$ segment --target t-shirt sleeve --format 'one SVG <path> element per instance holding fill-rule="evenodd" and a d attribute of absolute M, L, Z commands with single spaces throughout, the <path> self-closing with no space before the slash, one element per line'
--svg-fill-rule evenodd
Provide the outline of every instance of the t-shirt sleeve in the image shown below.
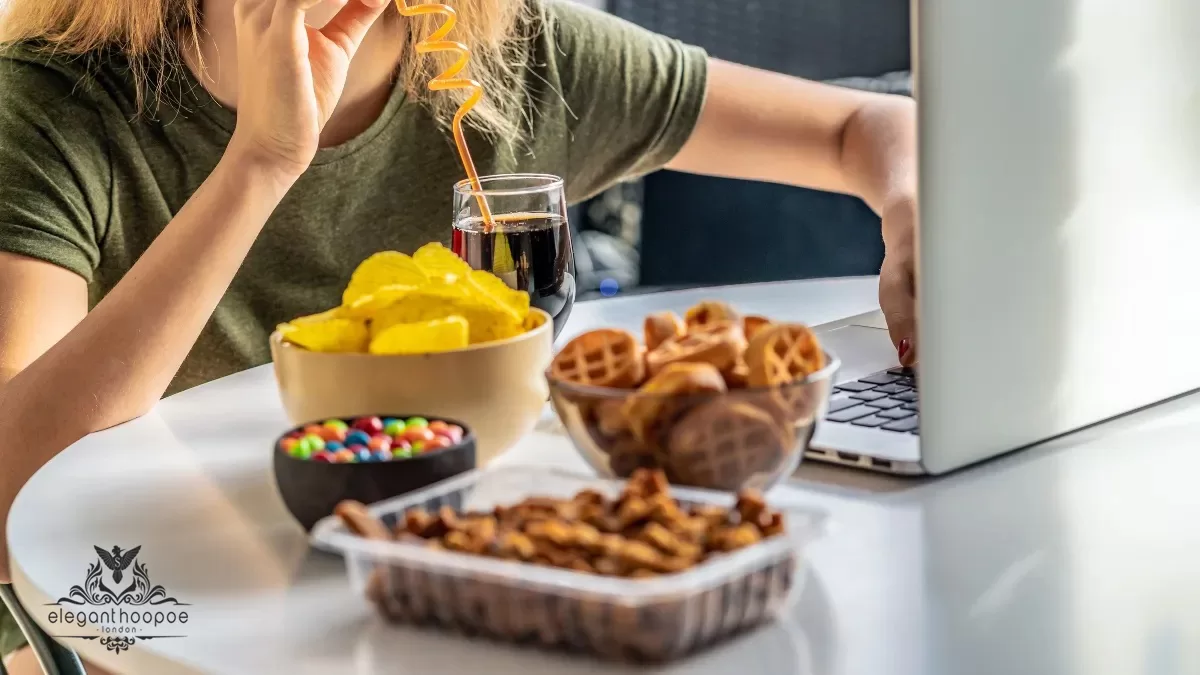
<path fill-rule="evenodd" d="M 553 40 L 561 94 L 567 107 L 568 200 L 575 202 L 588 198 L 618 182 L 655 171 L 673 159 L 692 134 L 704 104 L 707 76 L 707 54 L 701 49 L 649 31 L 617 17 L 581 5 L 570 0 L 545 0 L 546 28 Z"/>
<path fill-rule="evenodd" d="M 0 250 L 43 260 L 75 272 L 90 282 L 100 257 L 100 243 L 107 220 L 111 170 L 106 156 L 104 123 L 96 109 L 88 103 L 88 83 L 63 70 L 36 61 L 36 57 L 23 58 L 0 56 Z"/>

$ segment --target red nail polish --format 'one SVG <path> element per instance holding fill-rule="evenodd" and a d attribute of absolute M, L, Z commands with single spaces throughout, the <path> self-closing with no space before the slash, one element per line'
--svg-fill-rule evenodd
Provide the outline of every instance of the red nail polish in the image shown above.
<path fill-rule="evenodd" d="M 905 338 L 901 340 L 898 349 L 898 357 L 900 361 L 903 361 L 905 357 L 911 348 L 911 342 L 909 338 Z"/>

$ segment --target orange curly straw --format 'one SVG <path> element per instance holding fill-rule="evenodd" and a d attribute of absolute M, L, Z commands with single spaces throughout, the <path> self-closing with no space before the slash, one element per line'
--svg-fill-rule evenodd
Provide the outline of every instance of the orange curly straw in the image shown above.
<path fill-rule="evenodd" d="M 482 186 L 467 145 L 462 125 L 463 119 L 482 98 L 484 93 L 481 83 L 466 77 L 458 77 L 467 66 L 470 59 L 470 49 L 463 43 L 445 39 L 457 23 L 457 12 L 448 5 L 435 3 L 411 6 L 407 5 L 406 0 L 395 0 L 399 11 L 403 16 L 410 17 L 433 14 L 442 14 L 446 16 L 446 22 L 427 38 L 416 45 L 419 54 L 447 51 L 459 53 L 459 58 L 453 65 L 431 80 L 428 86 L 431 91 L 439 91 L 455 89 L 470 89 L 472 93 L 456 112 L 452 121 L 452 130 L 459 155 L 481 210 L 485 232 L 491 232 L 493 225 L 493 218 L 484 196 Z"/>

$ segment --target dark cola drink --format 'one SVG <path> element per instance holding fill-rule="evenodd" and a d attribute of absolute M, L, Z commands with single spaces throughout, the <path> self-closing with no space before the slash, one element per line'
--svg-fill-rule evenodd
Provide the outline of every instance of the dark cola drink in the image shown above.
<path fill-rule="evenodd" d="M 511 287 L 529 293 L 532 305 L 547 312 L 552 317 L 555 337 L 560 333 L 570 313 L 576 295 L 574 258 L 568 221 L 557 214 L 518 214 L 495 215 L 493 229 L 487 233 L 481 218 L 459 220 L 454 227 L 452 249 L 474 269 L 490 271 Z"/>

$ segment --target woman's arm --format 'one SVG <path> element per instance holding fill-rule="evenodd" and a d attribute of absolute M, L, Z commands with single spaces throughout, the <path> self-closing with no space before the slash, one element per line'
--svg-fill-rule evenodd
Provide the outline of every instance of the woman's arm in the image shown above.
<path fill-rule="evenodd" d="M 6 383 L 39 357 L 80 322 L 88 312 L 88 290 L 83 278 L 65 268 L 39 260 L 5 252 L 0 252 L 0 392 Z"/>
<path fill-rule="evenodd" d="M 714 59 L 710 60 L 707 97 L 699 121 L 687 144 L 666 168 L 683 172 L 786 184 L 859 196 L 880 214 L 890 197 L 911 194 L 915 188 L 916 121 L 913 100 L 902 97 L 864 92 L 809 81 Z"/>
<path fill-rule="evenodd" d="M 916 154 L 916 112 L 914 102 L 909 98 L 862 92 L 813 82 L 716 60 L 710 60 L 707 98 L 693 135 L 666 168 L 691 173 L 781 183 L 860 196 L 882 218 L 887 256 L 881 276 L 880 300 L 903 363 L 915 362 Z"/>
<path fill-rule="evenodd" d="M 5 528 L 9 509 L 19 489 L 46 461 L 82 436 L 143 414 L 161 397 L 227 288 L 270 214 L 313 158 L 321 131 L 340 95 L 350 60 L 365 33 L 387 5 L 387 0 L 354 0 L 321 31 L 304 28 L 304 11 L 317 0 L 243 0 L 236 4 L 240 84 L 237 131 L 217 167 L 114 289 L 87 316 L 79 316 L 79 285 L 61 278 L 56 279 L 73 309 L 59 311 L 44 327 L 68 333 L 0 388 L 0 583 L 8 580 Z M 36 286 L 55 275 L 25 259 L 6 255 L 0 262 L 0 279 L 14 278 L 13 288 L 0 295 L 0 312 L 17 318 L 38 310 L 28 304 L 46 299 Z M 0 364 L 17 366 L 50 341 L 19 328 L 1 344 Z"/>
<path fill-rule="evenodd" d="M 117 286 L 86 317 L 86 285 L 73 273 L 15 256 L 0 258 L 0 278 L 17 282 L 0 293 L 0 311 L 19 320 L 49 298 L 37 288 L 46 280 L 56 281 L 53 318 L 30 325 L 30 330 L 6 334 L 0 347 L 6 365 L 16 367 L 54 339 L 42 330 L 60 331 L 74 321 L 79 323 L 0 388 L 0 523 L 7 519 L 8 509 L 21 486 L 54 455 L 88 433 L 115 425 L 145 413 L 162 395 L 217 304 L 263 225 L 290 185 L 289 177 L 231 147 L 215 170 Z M 7 581 L 7 553 L 4 539 L 0 537 L 0 582 Z M 55 278 L 64 274 L 75 277 L 70 281 Z"/>

